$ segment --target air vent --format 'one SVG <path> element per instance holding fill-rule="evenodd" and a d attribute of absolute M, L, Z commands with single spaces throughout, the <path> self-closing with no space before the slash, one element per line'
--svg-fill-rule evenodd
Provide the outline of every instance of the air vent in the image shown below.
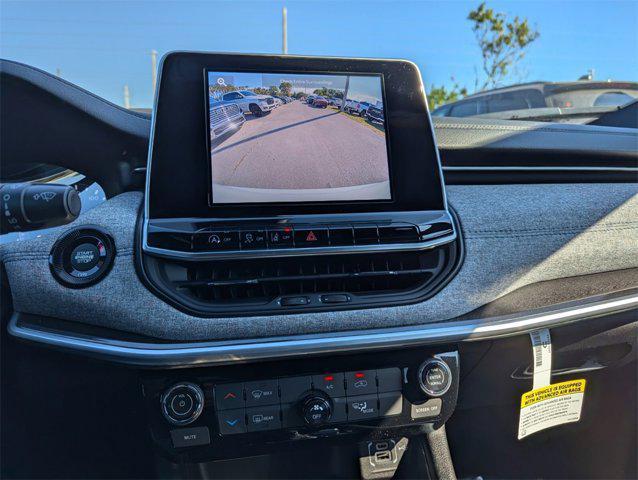
<path fill-rule="evenodd" d="M 166 294 L 182 306 L 202 314 L 261 314 L 273 310 L 278 313 L 286 311 L 313 311 L 325 309 L 351 308 L 408 303 L 422 300 L 446 279 L 455 266 L 458 255 L 456 242 L 435 249 L 420 251 L 366 254 L 313 256 L 194 262 L 181 262 L 145 257 L 145 269 L 156 285 Z M 332 301 L 337 293 L 342 305 L 335 305 Z M 284 301 L 291 298 L 305 299 L 302 303 Z"/>

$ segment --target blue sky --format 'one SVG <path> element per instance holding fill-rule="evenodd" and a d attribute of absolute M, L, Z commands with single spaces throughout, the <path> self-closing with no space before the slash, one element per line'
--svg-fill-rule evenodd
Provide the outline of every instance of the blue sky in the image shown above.
<path fill-rule="evenodd" d="M 405 58 L 414 61 L 421 69 L 426 84 L 450 84 L 450 77 L 472 89 L 480 57 L 466 14 L 478 5 L 479 1 L 349 2 L 275 1 L 246 2 L 238 1 L 215 2 L 127 1 L 16 2 L 0 0 L 0 56 L 32 65 L 53 73 L 59 70 L 62 77 L 118 104 L 122 104 L 124 84 L 129 86 L 132 106 L 146 107 L 152 104 L 151 66 L 150 51 L 156 49 L 160 54 L 177 49 L 238 52 L 281 53 L 281 7 L 288 7 L 289 54 Z M 488 1 L 493 9 L 528 18 L 541 34 L 510 81 L 554 80 L 570 82 L 594 68 L 596 79 L 638 80 L 638 0 L 560 1 Z"/>
<path fill-rule="evenodd" d="M 293 85 L 292 92 L 302 92 L 311 94 L 316 88 L 345 89 L 346 81 L 346 76 L 321 75 L 268 74 L 229 72 L 211 72 L 209 74 L 209 85 L 213 86 L 221 80 L 224 85 L 253 88 L 262 87 L 278 86 L 283 82 L 289 82 Z M 348 99 L 375 103 L 382 100 L 380 76 L 351 76 L 348 91 Z"/>

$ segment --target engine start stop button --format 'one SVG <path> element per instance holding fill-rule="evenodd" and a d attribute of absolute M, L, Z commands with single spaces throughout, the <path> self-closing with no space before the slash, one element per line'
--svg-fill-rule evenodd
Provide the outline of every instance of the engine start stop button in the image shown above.
<path fill-rule="evenodd" d="M 89 243 L 83 243 L 75 248 L 72 252 L 70 258 L 71 265 L 75 270 L 82 271 L 87 271 L 93 268 L 98 264 L 100 256 L 97 246 Z"/>

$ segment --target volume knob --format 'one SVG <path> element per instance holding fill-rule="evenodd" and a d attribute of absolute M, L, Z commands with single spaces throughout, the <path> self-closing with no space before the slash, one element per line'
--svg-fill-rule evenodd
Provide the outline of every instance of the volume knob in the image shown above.
<path fill-rule="evenodd" d="M 191 383 L 182 383 L 174 385 L 162 395 L 161 401 L 162 407 L 162 412 L 167 421 L 174 425 L 187 425 L 193 422 L 199 417 L 202 412 L 204 404 L 204 394 L 200 387 Z"/>

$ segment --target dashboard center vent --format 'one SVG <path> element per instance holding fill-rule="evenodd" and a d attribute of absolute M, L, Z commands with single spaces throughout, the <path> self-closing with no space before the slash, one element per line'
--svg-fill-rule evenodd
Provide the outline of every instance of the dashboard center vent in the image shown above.
<path fill-rule="evenodd" d="M 335 310 L 341 308 L 362 308 L 374 306 L 413 303 L 433 294 L 454 269 L 459 256 L 457 242 L 452 243 L 429 250 L 385 253 L 341 254 L 335 255 L 265 258 L 192 262 L 161 259 L 144 255 L 143 260 L 144 271 L 155 286 L 178 307 L 203 315 L 227 315 L 277 313 L 300 311 Z"/>

